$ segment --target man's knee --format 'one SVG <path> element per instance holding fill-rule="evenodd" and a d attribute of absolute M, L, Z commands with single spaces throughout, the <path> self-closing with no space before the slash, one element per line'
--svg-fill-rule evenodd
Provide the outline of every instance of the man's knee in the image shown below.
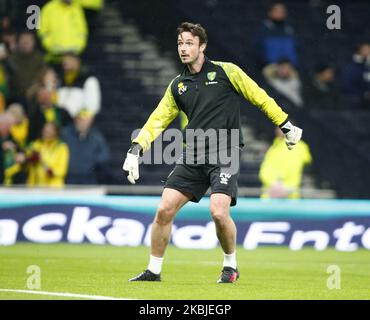
<path fill-rule="evenodd" d="M 221 226 L 225 225 L 226 224 L 228 219 L 229 219 L 229 211 L 227 208 L 217 207 L 216 203 L 215 205 L 211 205 L 210 212 L 211 210 L 212 217 L 216 225 Z"/>
<path fill-rule="evenodd" d="M 166 225 L 169 223 L 171 223 L 176 213 L 176 208 L 170 204 L 168 203 L 161 203 L 158 208 L 157 213 L 155 218 L 155 222 L 161 225 Z"/>

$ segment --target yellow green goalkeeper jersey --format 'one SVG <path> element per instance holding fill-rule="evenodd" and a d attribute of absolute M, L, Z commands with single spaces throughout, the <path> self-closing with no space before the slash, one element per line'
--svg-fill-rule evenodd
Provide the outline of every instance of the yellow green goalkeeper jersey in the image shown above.
<path fill-rule="evenodd" d="M 239 129 L 239 145 L 244 146 L 241 132 L 240 113 L 240 101 L 238 95 L 242 96 L 263 111 L 270 120 L 276 125 L 280 125 L 289 117 L 266 92 L 261 88 L 244 72 L 237 65 L 227 62 L 217 62 L 206 59 L 200 72 L 194 74 L 190 73 L 187 67 L 169 85 L 164 96 L 143 127 L 133 142 L 139 143 L 144 151 L 148 150 L 151 144 L 157 137 L 177 116 L 180 111 L 184 112 L 189 120 L 186 129 L 201 129 L 205 131 L 209 129 L 227 129 Z"/>

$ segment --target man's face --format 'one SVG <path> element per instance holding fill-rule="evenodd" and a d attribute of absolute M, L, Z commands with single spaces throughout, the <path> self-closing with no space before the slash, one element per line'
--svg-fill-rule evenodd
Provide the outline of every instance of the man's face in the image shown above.
<path fill-rule="evenodd" d="M 93 116 L 89 117 L 85 116 L 86 117 L 77 116 L 75 119 L 75 126 L 77 130 L 80 134 L 84 134 L 88 133 L 92 125 L 94 119 Z"/>
<path fill-rule="evenodd" d="M 287 11 L 285 6 L 286 5 L 278 3 L 280 4 L 275 4 L 270 10 L 268 14 L 268 15 L 272 20 L 277 21 L 283 21 L 286 19 L 287 15 Z"/>
<path fill-rule="evenodd" d="M 35 40 L 33 35 L 31 34 L 25 33 L 20 36 L 18 43 L 18 45 L 20 52 L 27 54 L 32 52 L 34 50 L 35 44 Z"/>
<path fill-rule="evenodd" d="M 187 64 L 192 64 L 196 61 L 197 61 L 201 53 L 203 53 L 205 49 L 206 45 L 204 44 L 200 45 L 199 40 L 200 40 L 198 36 L 193 36 L 192 33 L 188 32 L 182 32 L 178 37 L 178 53 L 182 63 Z"/>
<path fill-rule="evenodd" d="M 279 63 L 277 69 L 277 73 L 280 78 L 289 78 L 291 75 L 293 70 L 292 69 L 292 65 L 291 67 L 290 63 Z"/>
<path fill-rule="evenodd" d="M 335 72 L 334 69 L 330 68 L 329 68 L 325 69 L 325 70 L 321 72 L 321 79 L 326 82 L 331 82 L 333 81 L 335 76 Z"/>
<path fill-rule="evenodd" d="M 79 58 L 71 55 L 65 55 L 63 58 L 62 66 L 63 66 L 64 71 L 68 72 L 69 71 L 74 71 L 78 70 L 80 66 L 80 62 Z"/>
<path fill-rule="evenodd" d="M 45 87 L 42 87 L 38 89 L 37 94 L 37 101 L 41 106 L 48 107 L 52 105 L 51 100 L 52 99 L 51 94 Z"/>
<path fill-rule="evenodd" d="M 0 115 L 0 137 L 6 137 L 9 133 L 11 126 L 11 122 L 9 118 L 5 115 Z M 1 148 L 1 144 L 0 146 Z"/>
<path fill-rule="evenodd" d="M 359 53 L 365 60 L 367 58 L 370 57 L 370 44 L 363 44 L 360 48 Z"/>
<path fill-rule="evenodd" d="M 49 141 L 50 141 L 57 137 L 57 132 L 56 125 L 53 123 L 46 123 L 43 128 L 42 131 L 42 136 L 44 140 Z"/>

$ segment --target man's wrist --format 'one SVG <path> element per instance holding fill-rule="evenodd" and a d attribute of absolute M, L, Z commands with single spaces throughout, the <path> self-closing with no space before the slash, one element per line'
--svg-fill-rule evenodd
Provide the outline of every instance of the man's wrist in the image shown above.
<path fill-rule="evenodd" d="M 129 150 L 128 149 L 128 153 L 130 153 L 138 156 L 142 156 L 143 154 L 143 150 L 140 144 L 133 142 Z"/>
<path fill-rule="evenodd" d="M 294 126 L 293 125 L 288 119 L 288 117 L 283 123 L 279 125 L 280 128 L 284 134 L 285 134 L 292 130 Z"/>

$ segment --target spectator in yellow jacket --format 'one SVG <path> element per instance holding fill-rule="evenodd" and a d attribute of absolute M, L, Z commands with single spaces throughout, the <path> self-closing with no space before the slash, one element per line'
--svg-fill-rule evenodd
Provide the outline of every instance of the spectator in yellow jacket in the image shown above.
<path fill-rule="evenodd" d="M 43 46 L 48 53 L 46 59 L 48 62 L 59 63 L 62 55 L 67 52 L 72 52 L 76 54 L 81 54 L 86 46 L 88 38 L 88 29 L 86 20 L 82 6 L 78 1 L 70 0 L 52 0 L 45 4 L 41 11 L 41 16 L 39 34 Z"/>
<path fill-rule="evenodd" d="M 10 134 L 12 138 L 18 145 L 21 149 L 25 149 L 29 130 L 29 120 L 22 105 L 18 103 L 12 103 L 7 108 L 6 112 L 12 117 L 13 121 L 12 125 L 10 129 Z"/>
<path fill-rule="evenodd" d="M 286 144 L 284 140 L 284 136 L 280 129 L 276 127 L 276 137 L 267 152 L 260 168 L 259 177 L 263 185 L 263 191 L 260 198 L 289 198 L 291 199 L 300 198 L 300 189 L 303 172 L 304 167 L 312 162 L 312 157 L 308 145 L 302 141 L 298 142 L 294 149 L 290 150 L 286 148 Z"/>
<path fill-rule="evenodd" d="M 62 187 L 64 184 L 64 180 L 68 170 L 69 154 L 68 146 L 59 139 L 58 126 L 53 122 L 48 122 L 43 126 L 42 133 L 42 138 L 33 142 L 30 147 L 27 153 L 28 170 L 28 177 L 27 184 L 30 186 L 39 186 Z"/>

